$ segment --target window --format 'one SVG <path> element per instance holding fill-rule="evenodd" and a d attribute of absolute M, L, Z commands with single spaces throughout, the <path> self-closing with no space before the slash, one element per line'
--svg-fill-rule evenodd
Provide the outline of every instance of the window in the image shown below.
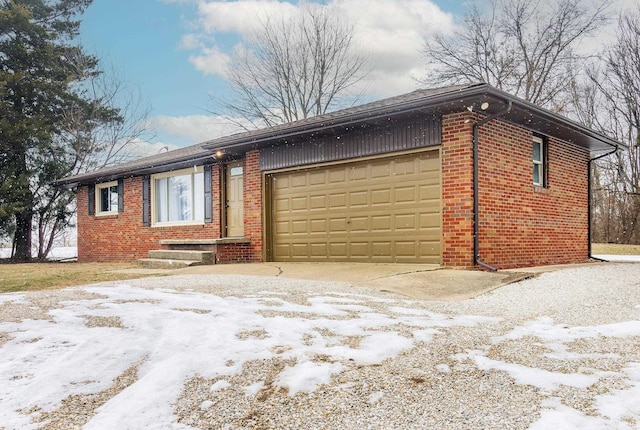
<path fill-rule="evenodd" d="M 96 185 L 95 199 L 96 215 L 106 215 L 118 213 L 118 206 L 119 198 L 118 183 L 114 181 L 114 182 L 105 183 Z"/>
<path fill-rule="evenodd" d="M 545 169 L 545 156 L 546 146 L 544 141 L 541 137 L 534 136 L 532 141 L 533 143 L 533 184 L 539 186 L 544 187 L 546 186 Z"/>
<path fill-rule="evenodd" d="M 200 166 L 195 168 L 155 175 L 152 178 L 152 195 L 153 225 L 196 223 L 204 223 L 205 216 L 204 177 L 203 168 Z"/>

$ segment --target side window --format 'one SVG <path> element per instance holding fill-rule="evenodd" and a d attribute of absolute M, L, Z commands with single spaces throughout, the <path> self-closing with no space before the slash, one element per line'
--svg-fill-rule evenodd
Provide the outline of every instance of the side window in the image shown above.
<path fill-rule="evenodd" d="M 95 211 L 96 215 L 105 215 L 118 213 L 118 203 L 119 201 L 118 182 L 110 182 L 108 183 L 97 184 L 95 187 Z"/>
<path fill-rule="evenodd" d="M 546 143 L 544 139 L 537 136 L 534 136 L 532 140 L 533 146 L 533 151 L 532 155 L 533 161 L 533 184 L 537 186 L 545 187 L 547 186 L 546 175 Z"/>

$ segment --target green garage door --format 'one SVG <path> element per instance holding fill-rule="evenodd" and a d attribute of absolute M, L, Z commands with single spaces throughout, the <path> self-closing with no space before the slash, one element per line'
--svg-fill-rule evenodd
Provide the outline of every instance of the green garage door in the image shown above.
<path fill-rule="evenodd" d="M 441 213 L 440 162 L 438 150 L 399 157 L 387 157 L 352 163 L 327 166 L 292 172 L 277 173 L 269 176 L 272 204 L 270 240 L 271 244 L 270 258 L 275 261 L 306 261 L 428 263 L 441 263 Z"/>

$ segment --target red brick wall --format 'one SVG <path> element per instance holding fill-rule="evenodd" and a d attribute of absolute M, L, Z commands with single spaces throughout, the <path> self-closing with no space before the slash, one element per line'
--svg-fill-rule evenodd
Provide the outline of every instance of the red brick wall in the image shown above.
<path fill-rule="evenodd" d="M 539 265 L 583 262 L 588 259 L 588 151 L 565 142 L 550 138 L 547 142 L 548 158 L 547 170 L 548 182 L 545 188 L 534 186 L 532 174 L 532 132 L 500 121 L 492 121 L 480 127 L 479 140 L 479 170 L 480 256 L 483 261 L 499 269 Z"/>
<path fill-rule="evenodd" d="M 250 261 L 257 262 L 263 261 L 263 203 L 262 176 L 259 165 L 259 151 L 255 150 L 247 152 L 245 157 L 244 176 L 244 236 L 251 239 L 251 256 Z"/>
<path fill-rule="evenodd" d="M 442 162 L 442 247 L 443 251 L 442 262 L 444 266 L 467 268 L 473 266 L 473 164 L 472 141 L 471 115 L 466 112 L 458 114 L 447 115 L 442 118 L 442 146 L 441 150 Z"/>
<path fill-rule="evenodd" d="M 142 177 L 129 178 L 124 180 L 124 212 L 108 216 L 89 216 L 87 204 L 88 196 L 87 187 L 79 187 L 77 193 L 78 215 L 78 257 L 81 262 L 133 261 L 140 258 L 146 258 L 149 250 L 162 248 L 158 242 L 162 239 L 187 239 L 216 238 L 220 237 L 220 168 L 214 164 L 212 171 L 212 182 L 213 222 L 201 225 L 173 227 L 143 227 L 142 222 Z"/>
<path fill-rule="evenodd" d="M 588 236 L 587 215 L 588 207 L 587 180 L 588 152 L 551 138 L 548 147 L 548 188 L 534 187 L 532 183 L 532 132 L 495 120 L 481 126 L 479 135 L 480 163 L 479 180 L 480 198 L 480 256 L 483 261 L 497 268 L 504 268 L 585 261 L 588 256 Z M 146 257 L 149 250 L 161 248 L 160 239 L 220 238 L 220 216 L 221 170 L 219 165 L 214 165 L 212 175 L 213 222 L 205 225 L 174 227 L 142 227 L 142 177 L 126 179 L 124 185 L 124 212 L 108 217 L 87 216 L 87 187 L 80 187 L 77 194 L 78 206 L 78 251 L 80 261 L 129 261 Z M 468 268 L 473 266 L 473 195 L 472 121 L 478 118 L 473 114 L 466 112 L 444 116 L 442 120 L 442 194 L 443 266 Z M 249 151 L 244 161 L 244 220 L 245 236 L 251 239 L 251 244 L 223 247 L 219 261 L 258 262 L 263 260 L 263 188 L 258 151 Z"/>
<path fill-rule="evenodd" d="M 233 244 L 216 245 L 216 260 L 218 264 L 237 263 L 247 263 L 256 261 L 253 257 L 252 247 L 250 243 L 237 243 Z"/>
<path fill-rule="evenodd" d="M 588 151 L 555 139 L 548 140 L 548 186 L 544 188 L 534 186 L 532 182 L 532 132 L 498 120 L 493 120 L 479 128 L 479 218 L 480 260 L 499 269 L 586 261 L 588 257 Z M 443 134 L 442 155 L 443 265 L 455 267 L 470 267 L 473 263 L 473 184 L 472 123 L 479 118 L 467 112 L 444 116 L 442 124 Z"/>

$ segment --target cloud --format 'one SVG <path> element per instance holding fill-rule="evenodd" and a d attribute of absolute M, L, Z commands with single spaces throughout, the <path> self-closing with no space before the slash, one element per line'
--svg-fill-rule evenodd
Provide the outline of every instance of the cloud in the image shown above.
<path fill-rule="evenodd" d="M 136 139 L 128 144 L 127 154 L 131 158 L 137 158 L 154 155 L 162 152 L 177 149 L 180 147 L 169 143 L 161 142 L 150 142 L 142 140 Z"/>
<path fill-rule="evenodd" d="M 334 0 L 333 5 L 344 13 L 356 27 L 356 48 L 368 54 L 367 65 L 371 71 L 367 80 L 371 88 L 370 92 L 379 97 L 389 96 L 413 90 L 416 86 L 415 78 L 420 77 L 424 72 L 425 63 L 421 52 L 424 38 L 435 33 L 450 33 L 454 27 L 454 16 L 444 12 L 436 5 L 430 1 L 418 0 L 391 1 L 383 0 L 376 2 L 375 7 L 371 7 L 371 2 L 367 0 Z"/>
<path fill-rule="evenodd" d="M 402 93 L 415 89 L 415 77 L 420 77 L 424 70 L 424 61 L 421 52 L 424 37 L 435 32 L 450 32 L 454 27 L 454 16 L 441 10 L 434 2 L 427 0 L 330 0 L 317 6 L 331 8 L 356 27 L 355 48 L 367 54 L 366 68 L 371 70 L 365 82 L 367 95 L 381 97 Z M 197 24 L 200 34 L 191 33 L 183 36 L 182 47 L 198 51 L 188 58 L 196 69 L 207 75 L 216 75 L 226 78 L 234 47 L 220 43 L 220 35 L 233 35 L 239 42 L 235 49 L 242 48 L 242 44 L 270 17 L 288 17 L 297 13 L 303 5 L 274 0 L 241 0 L 232 2 L 199 0 Z M 202 42 L 214 38 L 219 42 Z"/>
<path fill-rule="evenodd" d="M 188 33 L 183 36 L 180 43 L 179 48 L 186 50 L 194 50 L 202 47 L 202 43 L 198 34 Z"/>
<path fill-rule="evenodd" d="M 204 31 L 208 33 L 215 33 L 219 32 L 228 33 L 236 33 L 245 36 L 258 29 L 264 21 L 270 17 L 286 17 L 294 15 L 298 6 L 287 2 L 274 0 L 240 0 L 235 2 L 219 1 L 200 1 L 198 8 L 200 18 L 199 21 Z"/>
<path fill-rule="evenodd" d="M 339 15 L 355 26 L 355 48 L 367 55 L 366 68 L 371 71 L 359 89 L 367 97 L 385 97 L 410 91 L 416 88 L 416 78 L 423 77 L 427 69 L 422 50 L 424 39 L 436 33 L 451 34 L 463 17 L 442 11 L 434 0 L 312 0 L 317 6 L 337 10 Z M 162 0 L 174 3 L 191 3 L 196 5 L 197 15 L 189 32 L 183 37 L 181 46 L 194 52 L 189 58 L 193 66 L 202 73 L 227 78 L 233 49 L 242 49 L 244 42 L 270 17 L 285 18 L 296 14 L 306 2 L 302 1 L 292 2 L 281 0 L 248 0 L 226 1 L 196 0 Z M 611 22 L 599 29 L 597 36 L 586 39 L 580 51 L 594 52 L 615 40 L 616 16 L 621 10 L 632 10 L 637 8 L 637 0 L 613 0 L 608 10 Z M 595 4 L 599 4 L 598 0 L 589 0 Z"/>
<path fill-rule="evenodd" d="M 182 140 L 185 138 L 192 144 L 209 140 L 219 137 L 230 135 L 244 130 L 229 120 L 219 116 L 209 115 L 191 115 L 189 116 L 157 116 L 150 119 L 150 121 L 158 130 L 159 134 L 173 136 Z"/>
<path fill-rule="evenodd" d="M 200 55 L 193 55 L 189 56 L 190 63 L 194 65 L 196 69 L 202 72 L 206 75 L 218 75 L 224 78 L 228 77 L 228 72 L 231 60 L 231 56 L 221 50 L 218 46 L 214 45 L 210 48 L 202 47 Z"/>

